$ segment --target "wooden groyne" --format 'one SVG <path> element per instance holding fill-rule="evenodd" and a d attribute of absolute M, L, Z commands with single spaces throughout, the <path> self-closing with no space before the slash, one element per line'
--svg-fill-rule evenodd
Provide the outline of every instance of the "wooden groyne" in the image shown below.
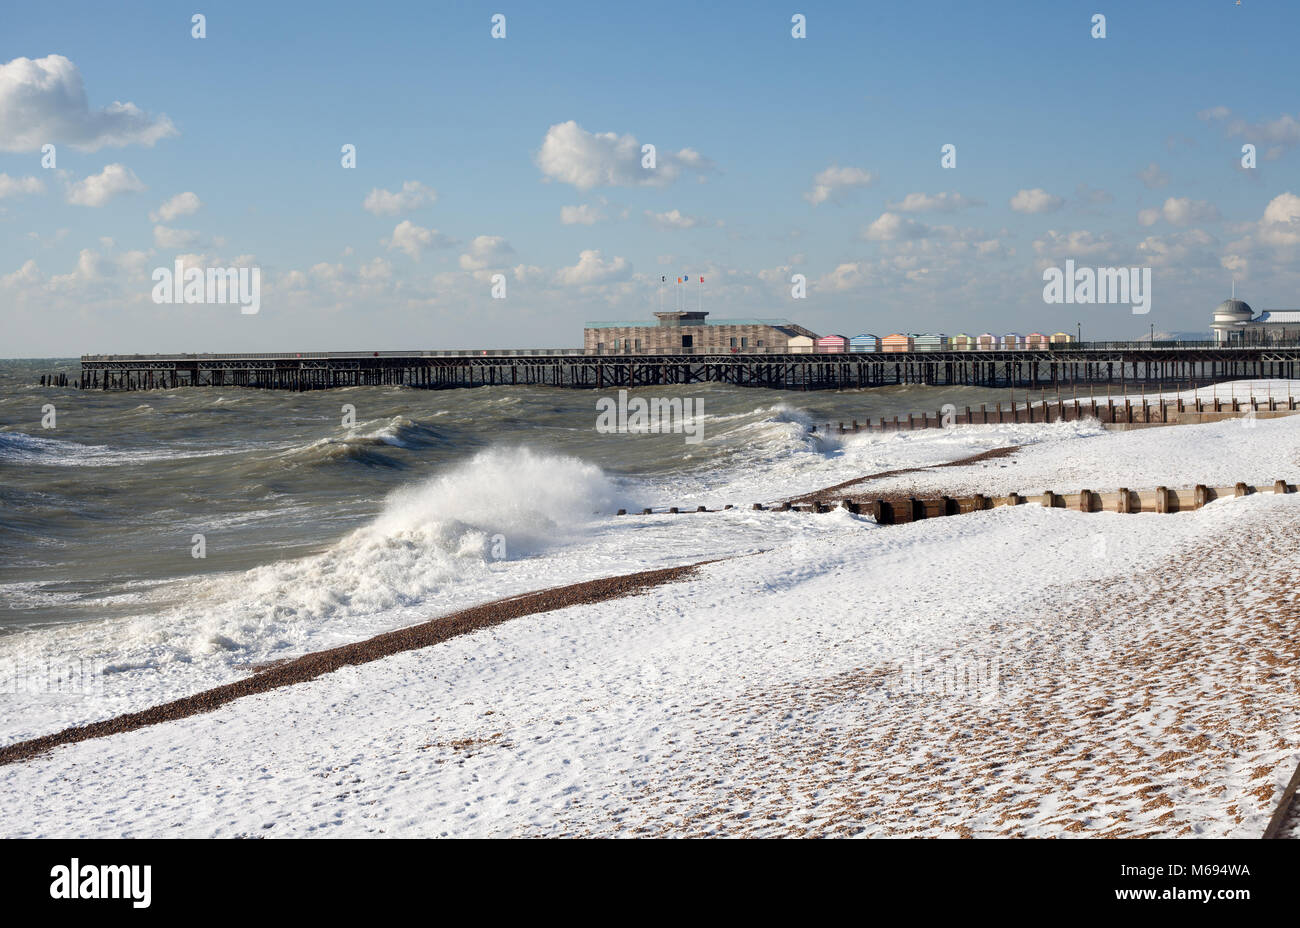
<path fill-rule="evenodd" d="M 1009 506 L 1032 505 L 1091 513 L 1110 512 L 1127 514 L 1144 513 L 1172 513 L 1194 511 L 1217 499 L 1243 497 L 1265 491 L 1253 485 L 1240 482 L 1230 487 L 1214 487 L 1199 484 L 1190 488 L 1171 488 L 1164 486 L 1138 490 L 1120 488 L 1114 491 L 1083 490 L 1063 494 L 1052 491 L 1030 494 L 1011 492 L 1002 496 L 979 494 L 934 497 L 890 496 L 871 499 L 868 494 L 853 494 L 854 498 L 815 500 L 809 503 L 786 502 L 770 505 L 752 503 L 749 509 L 760 511 L 827 513 L 839 507 L 855 514 L 869 514 L 881 525 L 900 524 Z M 643 508 L 640 515 L 721 512 L 737 508 L 729 504 L 712 510 L 702 505 L 691 507 Z M 1296 493 L 1297 484 L 1278 479 L 1267 491 L 1276 494 Z M 619 509 L 617 515 L 628 515 L 627 509 Z"/>
<path fill-rule="evenodd" d="M 1060 508 L 1086 513 L 1172 513 L 1194 511 L 1217 499 L 1241 497 L 1261 492 L 1257 487 L 1242 482 L 1230 487 L 1212 487 L 1204 485 L 1178 489 L 1161 486 L 1151 489 L 1136 490 L 1122 488 L 1109 492 L 1084 489 L 1074 493 L 1062 494 L 1050 491 L 1034 494 L 1009 493 L 1004 496 L 974 495 L 930 498 L 879 498 L 872 501 L 869 510 L 879 524 L 897 524 L 1008 506 L 1037 505 L 1047 508 Z M 1295 493 L 1296 485 L 1280 480 L 1272 484 L 1271 493 Z"/>
<path fill-rule="evenodd" d="M 1252 413 L 1262 418 L 1293 413 L 1300 409 L 1300 396 L 1270 397 L 1266 400 L 1229 398 L 1204 399 L 1199 396 L 1191 400 L 1159 398 L 1153 402 L 1145 399 L 1061 399 L 995 405 L 991 410 L 987 404 L 977 407 L 965 406 L 959 411 L 907 414 L 872 420 L 831 423 L 811 427 L 811 431 L 826 434 L 852 434 L 860 432 L 888 432 L 951 427 L 955 425 L 1044 423 L 1096 419 L 1106 425 L 1148 425 L 1214 421 L 1215 417 L 1237 417 Z"/>
<path fill-rule="evenodd" d="M 1266 840 L 1276 839 L 1287 835 L 1300 825 L 1300 767 L 1298 767 L 1285 788 L 1262 836 Z"/>
<path fill-rule="evenodd" d="M 575 349 L 530 349 L 433 351 L 290 352 L 245 354 L 83 355 L 78 388 L 114 390 L 176 389 L 186 387 L 241 387 L 298 391 L 371 385 L 433 389 L 520 384 L 595 389 L 715 383 L 784 389 L 842 389 L 901 384 L 1054 387 L 1069 383 L 1203 383 L 1246 378 L 1294 378 L 1300 375 L 1300 345 L 1229 346 L 1210 342 L 1145 343 L 1124 342 L 1088 342 L 1015 349 L 921 351 L 898 353 L 778 353 L 771 350 L 698 354 L 687 348 L 671 353 L 614 355 Z"/>

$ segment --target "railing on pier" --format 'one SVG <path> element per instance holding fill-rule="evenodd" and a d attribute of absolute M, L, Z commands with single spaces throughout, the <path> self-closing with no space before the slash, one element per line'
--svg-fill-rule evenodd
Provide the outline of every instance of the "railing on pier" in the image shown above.
<path fill-rule="evenodd" d="M 234 353 L 85 354 L 81 356 L 82 363 L 137 361 L 274 360 L 307 361 L 415 358 L 452 358 L 597 357 L 611 359 L 631 359 L 639 357 L 734 357 L 788 355 L 825 360 L 887 356 L 899 361 L 908 356 L 976 357 L 992 355 L 1030 358 L 1033 354 L 1058 355 L 1069 353 L 1197 350 L 1246 354 L 1268 349 L 1300 348 L 1300 340 L 1290 339 L 1254 343 L 1203 341 L 1078 341 L 1011 347 L 999 345 L 963 348 L 949 346 L 920 348 L 910 351 L 858 351 L 814 352 L 811 347 L 726 347 L 650 348 L 631 350 L 568 348 L 496 348 Z"/>

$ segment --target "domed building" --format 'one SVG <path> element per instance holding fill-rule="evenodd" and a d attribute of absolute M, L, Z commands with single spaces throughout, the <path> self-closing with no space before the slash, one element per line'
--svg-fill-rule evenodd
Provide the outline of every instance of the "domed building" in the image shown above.
<path fill-rule="evenodd" d="M 1256 316 L 1249 304 L 1234 297 L 1221 302 L 1214 311 L 1211 327 L 1216 341 L 1221 344 L 1240 344 L 1245 345 L 1284 342 L 1300 342 L 1300 310 L 1267 310 Z"/>
<path fill-rule="evenodd" d="M 1222 343 L 1241 340 L 1246 327 L 1254 317 L 1254 312 L 1246 302 L 1234 298 L 1225 300 L 1216 307 L 1211 326 L 1216 341 Z"/>

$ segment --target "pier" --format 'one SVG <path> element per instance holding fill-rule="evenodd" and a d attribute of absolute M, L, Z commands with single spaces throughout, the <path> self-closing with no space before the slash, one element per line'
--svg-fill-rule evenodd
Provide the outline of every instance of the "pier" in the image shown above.
<path fill-rule="evenodd" d="M 1295 378 L 1300 371 L 1300 343 L 1239 346 L 1205 342 L 1090 342 L 1017 349 L 816 353 L 766 352 L 693 353 L 689 348 L 660 353 L 614 354 L 581 349 L 539 349 L 227 354 L 83 355 L 77 386 L 82 389 L 119 390 L 174 389 L 184 387 L 240 387 L 299 391 L 368 385 L 439 389 L 502 385 L 532 385 L 592 389 L 722 383 L 736 386 L 802 390 L 840 389 L 905 384 L 1054 388 L 1067 384 L 1207 383 L 1246 378 Z"/>

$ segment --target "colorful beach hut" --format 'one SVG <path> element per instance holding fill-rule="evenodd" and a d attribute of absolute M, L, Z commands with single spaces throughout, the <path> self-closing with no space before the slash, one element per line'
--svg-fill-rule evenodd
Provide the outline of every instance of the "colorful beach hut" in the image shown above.
<path fill-rule="evenodd" d="M 848 340 L 847 336 L 831 334 L 818 337 L 815 341 L 815 345 L 817 353 L 845 353 L 848 349 Z"/>
<path fill-rule="evenodd" d="M 879 337 L 872 334 L 862 334 L 851 337 L 849 341 L 849 348 L 850 352 L 877 352 L 879 349 Z"/>
<path fill-rule="evenodd" d="M 909 352 L 913 350 L 913 336 L 901 333 L 896 333 L 885 336 L 881 341 L 881 351 L 886 353 Z"/>

